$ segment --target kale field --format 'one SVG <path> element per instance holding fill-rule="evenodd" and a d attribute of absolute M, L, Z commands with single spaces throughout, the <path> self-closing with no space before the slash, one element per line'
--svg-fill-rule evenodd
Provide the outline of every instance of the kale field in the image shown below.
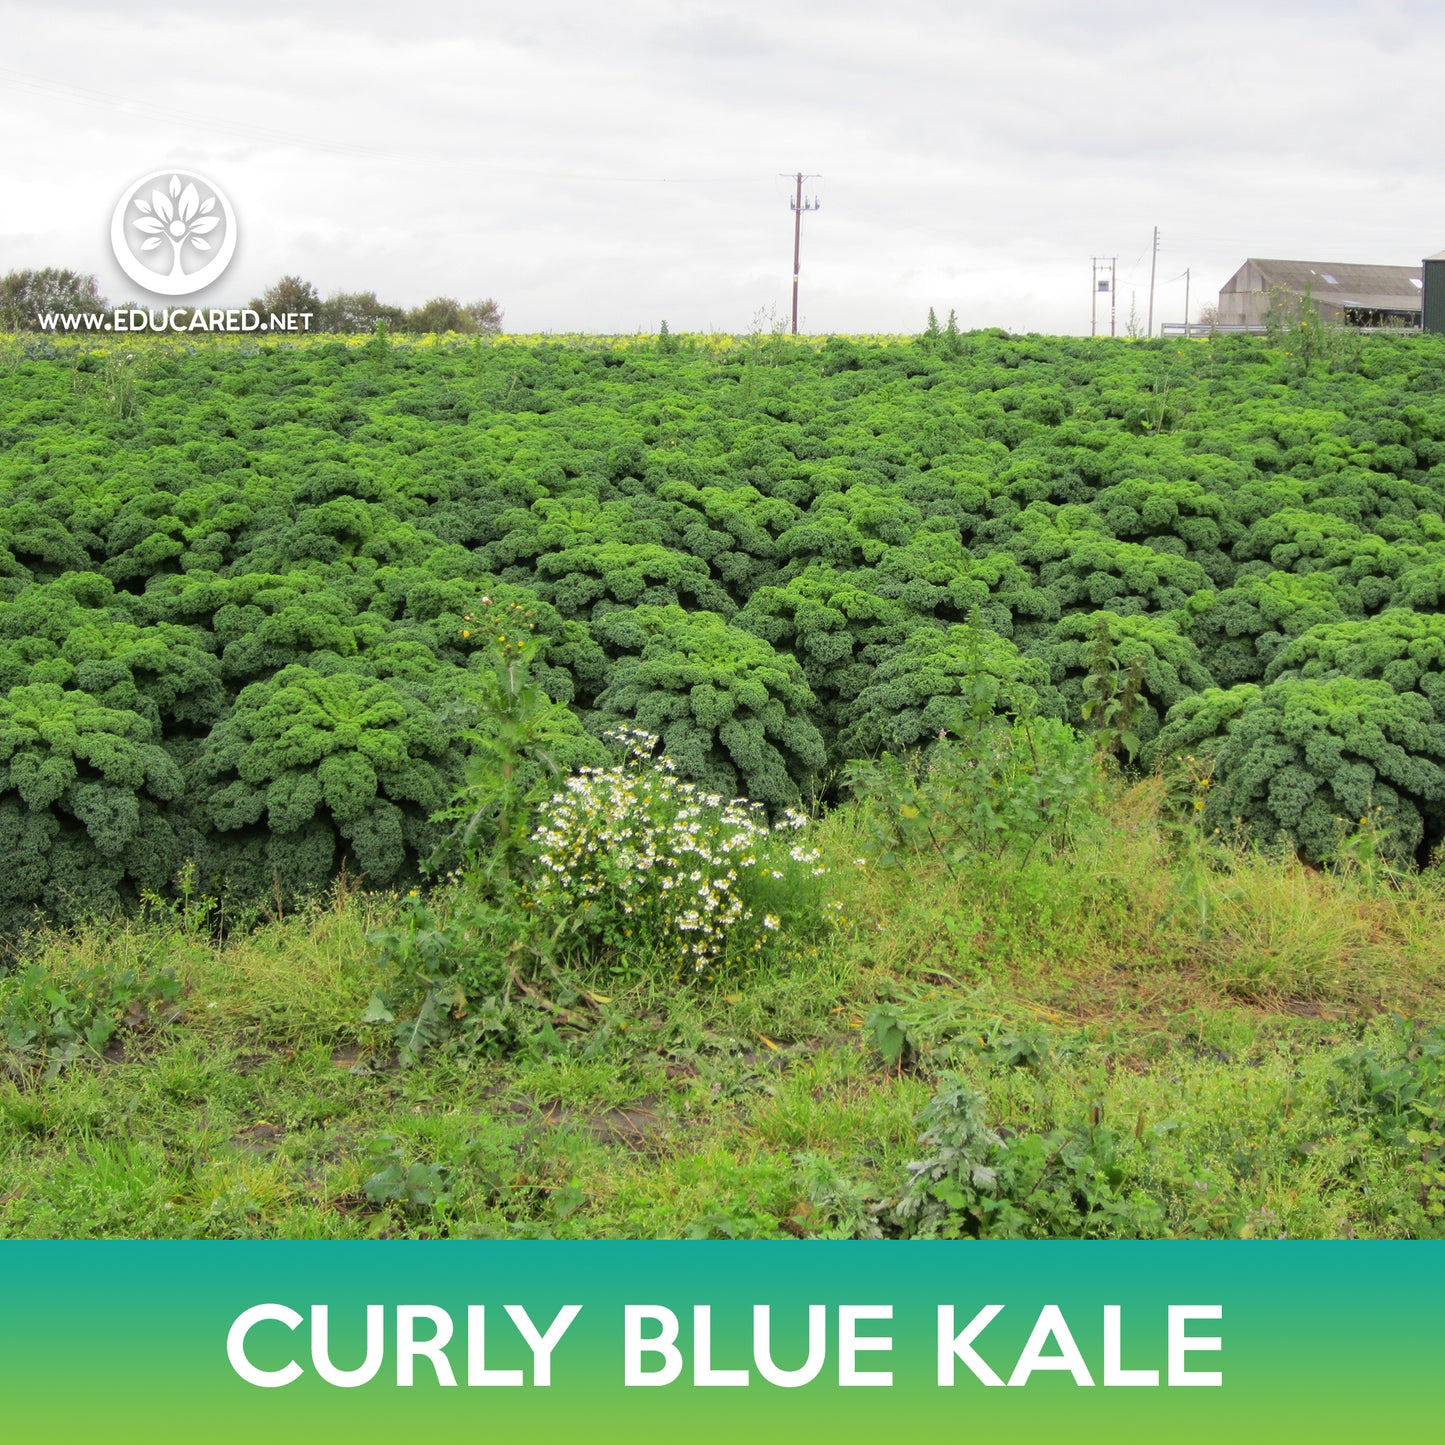
<path fill-rule="evenodd" d="M 1445 1217 L 1445 957 L 1445 342 L 1420 336 L 1222 337 L 1203 342 L 1111 342 L 984 333 L 916 338 L 367 338 L 209 345 L 0 340 L 0 976 L 0 1229 L 39 1234 L 1425 1234 Z"/>
<path fill-rule="evenodd" d="M 1148 766 L 1164 751 L 1214 755 L 1204 820 L 1325 859 L 1372 812 L 1394 857 L 1426 864 L 1445 827 L 1445 349 L 1431 339 L 1369 339 L 1347 361 L 1313 368 L 1255 338 L 1132 346 L 987 335 L 960 338 L 953 357 L 915 343 L 711 344 L 660 355 L 656 343 L 393 346 L 7 351 L 0 377 L 0 909 L 11 932 L 35 909 L 70 920 L 168 888 L 188 858 L 203 892 L 299 896 L 326 886 L 343 864 L 381 887 L 407 881 L 437 842 L 436 814 L 462 775 L 469 680 L 497 638 L 535 629 L 538 681 L 593 729 L 622 722 L 657 732 L 684 777 L 776 807 L 836 794 L 840 763 L 934 738 L 983 687 L 991 703 L 1117 732 L 1119 755 Z"/>

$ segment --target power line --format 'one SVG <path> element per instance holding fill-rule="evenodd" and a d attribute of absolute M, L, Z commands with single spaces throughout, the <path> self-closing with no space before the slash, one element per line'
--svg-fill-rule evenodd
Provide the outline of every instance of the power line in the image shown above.
<path fill-rule="evenodd" d="M 1120 285 L 1143 288 L 1148 286 L 1148 282 L 1125 277 L 1119 278 Z M 1159 281 L 1158 285 L 1171 285 L 1185 278 L 1187 272 L 1181 272 L 1174 277 Z"/>

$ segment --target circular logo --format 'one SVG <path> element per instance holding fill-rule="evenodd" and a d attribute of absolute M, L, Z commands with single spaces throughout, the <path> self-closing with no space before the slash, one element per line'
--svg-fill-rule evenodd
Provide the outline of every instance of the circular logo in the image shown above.
<path fill-rule="evenodd" d="M 147 174 L 128 188 L 115 208 L 111 224 L 111 243 L 116 259 L 129 278 L 150 292 L 168 296 L 183 296 L 199 291 L 219 278 L 233 257 L 237 241 L 235 214 L 225 193 L 197 173 L 167 169 Z"/>

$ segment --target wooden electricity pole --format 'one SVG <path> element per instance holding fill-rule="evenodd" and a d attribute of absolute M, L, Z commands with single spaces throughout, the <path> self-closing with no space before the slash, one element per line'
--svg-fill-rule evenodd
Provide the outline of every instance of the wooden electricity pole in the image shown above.
<path fill-rule="evenodd" d="M 790 202 L 795 218 L 794 250 L 792 284 L 792 319 L 791 334 L 796 335 L 798 331 L 798 309 L 801 231 L 801 220 L 804 212 L 820 209 L 820 203 L 813 197 L 805 202 L 802 189 L 804 180 L 819 177 L 799 172 L 793 178 L 796 184 L 796 195 Z"/>
<path fill-rule="evenodd" d="M 1159 246 L 1159 231 L 1157 225 L 1153 232 L 1153 244 L 1151 258 L 1151 275 L 1149 291 L 1148 316 L 1145 336 L 1152 337 L 1152 332 L 1156 275 Z"/>

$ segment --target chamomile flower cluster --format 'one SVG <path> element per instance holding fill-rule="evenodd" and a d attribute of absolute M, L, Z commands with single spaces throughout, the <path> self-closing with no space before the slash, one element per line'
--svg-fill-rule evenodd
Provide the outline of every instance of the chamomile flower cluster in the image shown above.
<path fill-rule="evenodd" d="M 771 827 L 761 804 L 741 799 L 726 800 L 679 778 L 669 757 L 653 757 L 659 740 L 645 731 L 620 727 L 604 736 L 623 749 L 623 761 L 609 768 L 583 768 L 549 801 L 532 836 L 539 866 L 533 906 L 597 919 L 606 943 L 624 949 L 648 939 L 660 944 L 684 974 L 710 977 L 725 960 L 761 950 L 767 936 L 782 927 L 778 915 L 753 909 L 746 897 L 761 876 L 785 877 L 773 863 L 784 861 L 775 834 L 805 828 L 807 816 L 790 809 Z M 821 875 L 818 850 L 795 844 L 786 850 L 788 859 Z"/>

